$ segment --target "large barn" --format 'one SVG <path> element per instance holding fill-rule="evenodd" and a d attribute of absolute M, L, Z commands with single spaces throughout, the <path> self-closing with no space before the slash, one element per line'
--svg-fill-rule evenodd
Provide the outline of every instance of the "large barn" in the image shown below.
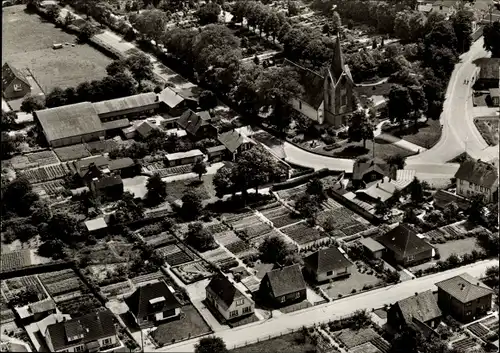
<path fill-rule="evenodd" d="M 47 141 L 51 147 L 59 147 L 97 140 L 105 137 L 105 130 L 98 115 L 92 103 L 88 102 L 83 102 L 59 107 L 41 110 L 34 112 L 34 117 L 37 122 L 42 128 Z"/>

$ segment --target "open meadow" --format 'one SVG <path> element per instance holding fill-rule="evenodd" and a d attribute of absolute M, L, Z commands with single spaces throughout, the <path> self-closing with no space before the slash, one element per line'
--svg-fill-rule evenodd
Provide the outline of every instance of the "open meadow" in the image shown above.
<path fill-rule="evenodd" d="M 30 70 L 45 93 L 58 86 L 64 88 L 77 86 L 80 82 L 102 79 L 106 74 L 106 66 L 113 60 L 87 44 L 76 44 L 76 36 L 65 32 L 35 14 L 27 13 L 24 4 L 3 8 L 2 43 L 2 62 L 8 62 L 18 69 L 23 71 Z M 62 49 L 55 50 L 51 47 L 55 43 L 69 43 L 69 45 L 64 45 Z"/>

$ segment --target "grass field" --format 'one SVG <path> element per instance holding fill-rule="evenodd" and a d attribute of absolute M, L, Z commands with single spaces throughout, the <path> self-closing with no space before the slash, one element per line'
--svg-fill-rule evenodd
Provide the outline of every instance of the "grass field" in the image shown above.
<path fill-rule="evenodd" d="M 478 118 L 474 119 L 474 123 L 479 132 L 480 132 L 486 143 L 491 146 L 497 145 L 499 142 L 499 135 L 500 119 L 493 117 L 484 117 L 482 118 Z"/>
<path fill-rule="evenodd" d="M 441 129 L 439 120 L 434 120 L 430 119 L 424 123 L 419 123 L 417 132 L 412 126 L 399 132 L 398 128 L 393 129 L 393 135 L 401 138 L 407 141 L 417 145 L 428 149 L 435 145 L 439 140 L 441 136 Z"/>
<path fill-rule="evenodd" d="M 371 158 L 373 155 L 373 149 L 375 149 L 375 157 L 382 159 L 399 154 L 404 157 L 412 156 L 414 153 L 385 141 L 375 139 L 375 145 L 371 140 L 367 140 L 365 149 L 363 146 L 363 142 L 352 142 L 338 149 L 328 152 L 327 152 L 322 149 L 318 150 L 322 154 L 332 156 L 338 158 L 349 158 L 349 159 L 361 157 L 366 157 Z"/>
<path fill-rule="evenodd" d="M 192 190 L 198 193 L 202 199 L 207 199 L 212 198 L 216 196 L 215 190 L 212 181 L 214 175 L 207 175 L 202 176 L 202 182 L 199 182 L 198 178 L 189 179 L 185 180 L 180 180 L 167 183 L 167 199 L 174 201 L 181 198 L 187 190 Z"/>
<path fill-rule="evenodd" d="M 232 353 L 260 353 L 264 352 L 283 353 L 301 353 L 316 352 L 316 346 L 312 344 L 308 338 L 304 336 L 304 332 L 297 332 L 285 335 L 250 345 L 231 350 Z"/>
<path fill-rule="evenodd" d="M 63 88 L 77 86 L 79 83 L 103 78 L 106 74 L 105 68 L 112 60 L 94 48 L 86 44 L 65 45 L 62 49 L 56 50 L 52 49 L 53 43 L 76 43 L 76 36 L 64 32 L 35 14 L 25 13 L 25 5 L 20 5 L 3 8 L 2 49 L 2 62 L 8 61 L 21 70 L 29 69 L 33 74 L 45 93 L 58 86 Z"/>

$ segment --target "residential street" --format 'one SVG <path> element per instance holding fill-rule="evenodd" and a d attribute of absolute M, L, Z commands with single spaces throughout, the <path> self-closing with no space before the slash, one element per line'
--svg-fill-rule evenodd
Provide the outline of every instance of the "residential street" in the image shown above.
<path fill-rule="evenodd" d="M 477 263 L 440 273 L 404 282 L 391 286 L 367 292 L 296 312 L 238 328 L 218 332 L 217 335 L 223 339 L 229 349 L 250 342 L 293 329 L 298 329 L 302 327 L 331 320 L 351 313 L 359 309 L 368 309 L 383 307 L 384 304 L 390 304 L 407 297 L 412 296 L 416 292 L 421 292 L 431 289 L 436 291 L 435 283 L 466 272 L 475 277 L 483 275 L 487 267 L 500 264 L 498 260 L 486 260 Z M 156 350 L 163 352 L 193 352 L 198 339 L 194 339 L 166 347 Z"/>

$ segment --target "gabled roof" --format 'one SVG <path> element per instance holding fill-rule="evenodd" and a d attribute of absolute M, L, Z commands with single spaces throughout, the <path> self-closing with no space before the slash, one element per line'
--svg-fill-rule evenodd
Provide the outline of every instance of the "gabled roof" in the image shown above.
<path fill-rule="evenodd" d="M 377 158 L 364 162 L 355 162 L 353 166 L 353 173 L 352 180 L 360 180 L 368 173 L 374 171 L 382 175 L 382 176 L 386 176 L 395 179 L 396 175 L 395 168 L 388 164 L 384 161 Z"/>
<path fill-rule="evenodd" d="M 324 98 L 324 76 L 318 73 L 303 67 L 286 59 L 285 58 L 284 64 L 293 67 L 299 76 L 299 82 L 304 88 L 304 92 L 301 98 L 304 102 L 316 109 L 320 107 L 323 102 Z"/>
<path fill-rule="evenodd" d="M 209 289 L 216 294 L 219 299 L 228 307 L 236 300 L 242 298 L 246 298 L 243 293 L 238 290 L 233 283 L 231 283 L 227 277 L 220 273 L 212 278 L 207 287 Z"/>
<path fill-rule="evenodd" d="M 178 152 L 165 155 L 165 159 L 169 161 L 172 161 L 187 158 L 198 157 L 202 157 L 203 153 L 198 149 L 194 149 L 184 152 Z"/>
<path fill-rule="evenodd" d="M 159 312 L 182 307 L 171 291 L 163 281 L 158 282 L 150 283 L 140 287 L 130 296 L 125 299 L 125 301 L 128 306 L 130 311 L 134 314 L 136 318 L 143 318 L 149 315 Z M 159 308 L 153 309 L 149 302 L 151 300 L 160 297 L 164 297 L 163 305 Z"/>
<path fill-rule="evenodd" d="M 153 130 L 157 128 L 156 125 L 153 124 L 148 121 L 145 121 L 136 126 L 136 131 L 142 136 L 140 137 L 146 138 L 151 132 Z"/>
<path fill-rule="evenodd" d="M 492 294 L 493 290 L 478 280 L 466 273 L 461 274 L 435 284 L 438 288 L 444 291 L 462 303 L 466 303 L 483 297 Z"/>
<path fill-rule="evenodd" d="M 3 66 L 2 69 L 2 85 L 3 89 L 5 88 L 16 78 L 23 82 L 29 86 L 31 86 L 29 82 L 25 76 L 21 71 L 17 69 L 9 63 L 6 62 Z"/>
<path fill-rule="evenodd" d="M 108 175 L 110 176 L 105 176 L 99 179 L 95 184 L 96 189 L 102 189 L 113 186 L 123 184 L 123 182 L 120 176 L 118 175 Z"/>
<path fill-rule="evenodd" d="M 368 238 L 361 238 L 359 241 L 360 243 L 372 252 L 375 252 L 384 250 L 385 248 L 384 246 L 374 239 L 370 237 L 366 237 Z"/>
<path fill-rule="evenodd" d="M 275 298 L 277 297 L 296 292 L 306 289 L 306 285 L 299 265 L 295 264 L 287 267 L 279 268 L 275 269 L 269 272 L 265 275 L 269 280 L 272 292 Z"/>
<path fill-rule="evenodd" d="M 384 202 L 391 198 L 397 190 L 402 190 L 404 187 L 404 185 L 397 185 L 402 183 L 400 183 L 393 180 L 389 181 L 389 177 L 384 177 L 382 181 L 373 184 L 367 188 L 356 191 L 356 194 L 363 194 L 369 197 L 374 200 L 378 200 Z M 402 184 L 409 184 L 411 182 L 407 181 L 408 182 Z"/>
<path fill-rule="evenodd" d="M 34 112 L 40 123 L 49 142 L 60 139 L 87 134 L 104 131 L 102 124 L 91 102 L 83 102 L 64 106 L 40 110 Z"/>
<path fill-rule="evenodd" d="M 317 273 L 322 273 L 335 270 L 342 269 L 346 267 L 352 266 L 352 263 L 335 247 L 325 249 L 321 249 L 310 255 L 304 258 L 304 262 L 309 268 L 313 270 Z"/>
<path fill-rule="evenodd" d="M 418 237 L 416 232 L 411 229 L 408 225 L 400 224 L 398 226 L 381 236 L 376 238 L 376 240 L 387 248 L 403 257 L 405 257 L 418 254 L 424 251 L 431 250 L 432 246 L 422 239 Z"/>
<path fill-rule="evenodd" d="M 198 131 L 202 126 L 209 125 L 209 120 L 203 119 L 201 115 L 196 113 L 190 109 L 187 109 L 176 122 L 185 130 L 193 135 L 196 135 Z"/>
<path fill-rule="evenodd" d="M 169 107 L 174 108 L 185 100 L 181 95 L 173 90 L 169 87 L 167 87 L 159 93 L 159 100 L 164 103 Z"/>
<path fill-rule="evenodd" d="M 56 305 L 54 301 L 52 299 L 48 298 L 34 303 L 29 304 L 30 311 L 34 314 L 38 313 L 42 313 L 56 309 Z"/>
<path fill-rule="evenodd" d="M 431 290 L 420 293 L 414 296 L 409 297 L 399 301 L 396 304 L 399 308 L 403 316 L 404 320 L 407 324 L 411 324 L 413 322 L 413 318 L 415 318 L 422 322 L 427 322 L 436 318 L 440 317 L 442 315 L 441 311 L 438 306 L 435 298 Z"/>
<path fill-rule="evenodd" d="M 47 326 L 51 341 L 56 351 L 78 344 L 85 344 L 99 339 L 116 335 L 116 332 L 113 320 L 113 315 L 107 310 L 93 313 L 74 319 L 62 322 L 60 322 Z M 82 333 L 84 338 L 69 342 L 67 336 L 72 334 Z"/>
<path fill-rule="evenodd" d="M 233 153 L 244 143 L 248 141 L 249 141 L 246 137 L 235 130 L 231 130 L 221 134 L 218 136 L 218 140 L 232 153 Z"/>
<path fill-rule="evenodd" d="M 109 165 L 108 167 L 110 171 L 118 170 L 130 167 L 135 165 L 135 161 L 128 157 L 118 159 L 109 161 Z"/>
<path fill-rule="evenodd" d="M 493 187 L 498 180 L 498 171 L 496 167 L 488 163 L 478 160 L 465 160 L 460 166 L 458 170 L 455 175 L 455 178 L 463 180 L 485 187 L 489 188 Z"/>
<path fill-rule="evenodd" d="M 130 126 L 130 122 L 128 118 L 123 118 L 125 119 L 120 119 L 102 123 L 104 129 L 107 130 L 112 130 L 116 129 L 123 128 Z"/>
<path fill-rule="evenodd" d="M 144 93 L 115 99 L 98 102 L 93 104 L 96 111 L 98 115 L 100 115 L 132 109 L 150 106 L 158 102 L 158 96 L 153 92 L 147 92 L 149 93 Z"/>
<path fill-rule="evenodd" d="M 89 168 L 91 164 L 93 164 L 98 168 L 108 166 L 109 162 L 108 158 L 107 157 L 103 155 L 98 155 L 100 156 L 94 156 L 74 161 L 74 165 L 79 175 L 83 177 Z"/>

